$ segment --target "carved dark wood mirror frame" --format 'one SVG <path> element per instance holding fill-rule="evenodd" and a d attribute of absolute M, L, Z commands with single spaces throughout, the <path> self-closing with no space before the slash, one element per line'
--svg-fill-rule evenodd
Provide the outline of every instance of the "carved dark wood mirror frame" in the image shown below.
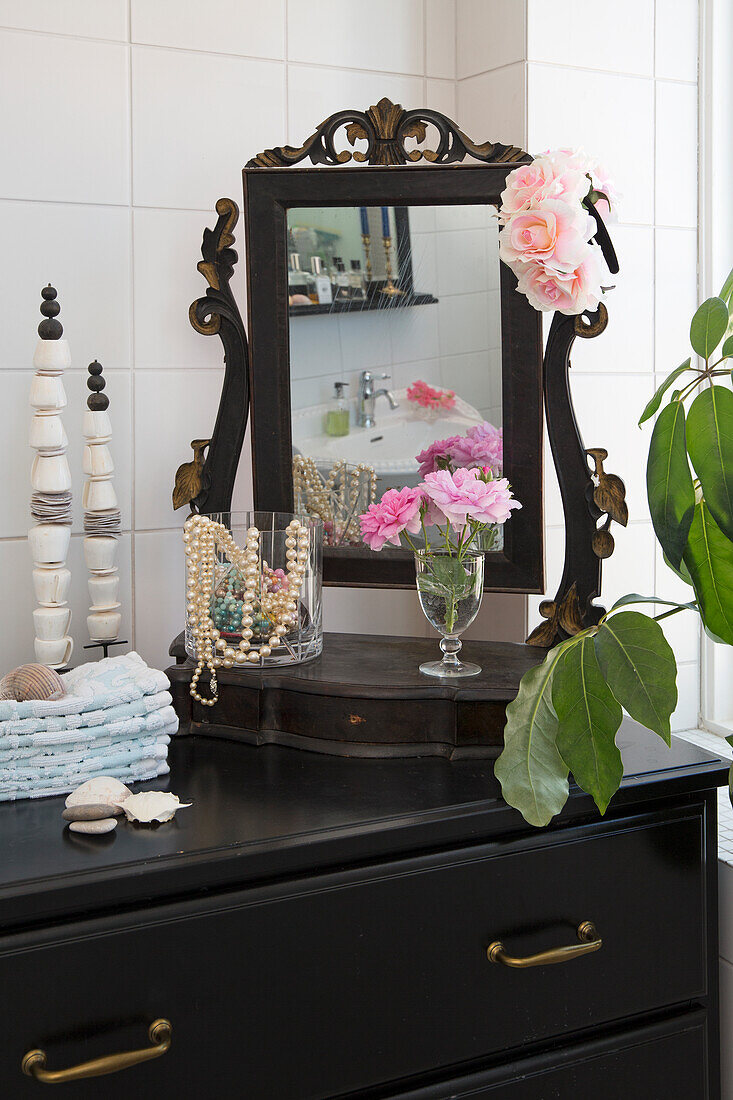
<path fill-rule="evenodd" d="M 286 279 L 286 219 L 288 207 L 313 204 L 313 168 L 283 172 L 304 160 L 333 169 L 353 160 L 371 166 L 362 173 L 318 171 L 318 205 L 431 205 L 497 201 L 508 171 L 533 159 L 519 148 L 488 142 L 477 146 L 448 118 L 432 110 L 406 110 L 383 99 L 366 112 L 344 110 L 328 118 L 300 148 L 284 147 L 267 150 L 249 161 L 243 173 L 248 234 L 256 222 L 259 239 L 272 248 L 266 263 L 248 265 L 250 316 L 262 309 L 268 321 L 258 320 L 250 357 L 244 326 L 229 285 L 238 256 L 231 246 L 239 209 L 232 199 L 219 199 L 217 227 L 205 231 L 198 269 L 210 284 L 205 296 L 191 305 L 190 322 L 203 335 L 221 335 L 227 369 L 212 439 L 193 441 L 194 460 L 178 469 L 173 506 L 189 503 L 197 512 L 228 511 L 251 403 L 258 420 L 253 447 L 256 507 L 285 511 L 292 507 L 287 296 L 278 281 Z M 516 292 L 513 273 L 502 264 L 502 354 L 512 369 L 504 372 L 506 454 L 515 457 L 507 471 L 518 497 L 527 503 L 507 527 L 506 552 L 492 555 L 487 589 L 542 592 L 542 504 L 541 390 L 544 394 L 547 429 L 562 496 L 566 530 L 565 569 L 554 600 L 539 605 L 543 621 L 527 638 L 532 645 L 549 646 L 599 619 L 604 610 L 593 602 L 600 594 L 601 560 L 614 552 L 610 521 L 628 522 L 622 481 L 604 470 L 605 449 L 585 449 L 574 415 L 569 384 L 570 350 L 576 337 L 592 338 L 606 329 L 606 307 L 573 318 L 555 313 L 542 359 L 540 315 Z M 414 581 L 410 559 L 390 562 L 367 551 L 358 559 L 363 572 L 356 582 L 333 556 L 325 578 L 332 583 L 411 587 Z M 538 433 L 528 448 L 521 443 L 513 376 L 524 388 L 522 404 L 537 409 Z M 597 239 L 613 274 L 619 269 L 608 233 L 594 207 L 589 207 L 597 222 Z M 366 141 L 366 149 L 336 149 L 335 135 L 344 127 L 348 142 Z M 429 126 L 438 133 L 436 148 L 424 148 Z M 529 531 L 537 536 L 534 546 L 523 541 Z M 414 170 L 421 158 L 433 167 Z M 347 551 L 352 562 L 360 551 Z"/>

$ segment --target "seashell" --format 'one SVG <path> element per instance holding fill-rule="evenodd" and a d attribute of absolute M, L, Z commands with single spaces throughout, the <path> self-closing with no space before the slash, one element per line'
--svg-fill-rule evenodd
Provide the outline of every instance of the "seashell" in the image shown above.
<path fill-rule="evenodd" d="M 124 802 L 122 808 L 128 820 L 144 823 L 165 822 L 173 818 L 178 809 L 188 807 L 193 803 L 181 803 L 177 795 L 167 792 L 149 791 L 132 795 Z"/>
<path fill-rule="evenodd" d="M 64 682 L 56 671 L 43 665 L 37 664 L 25 664 L 14 669 L 0 680 L 0 699 L 10 699 L 18 701 L 37 700 L 45 700 L 59 698 L 65 694 Z"/>
<path fill-rule="evenodd" d="M 65 803 L 66 808 L 78 805 L 88 805 L 96 803 L 102 803 L 113 806 L 121 806 L 131 795 L 130 790 L 116 778 L 108 776 L 98 776 L 83 783 L 67 796 Z"/>

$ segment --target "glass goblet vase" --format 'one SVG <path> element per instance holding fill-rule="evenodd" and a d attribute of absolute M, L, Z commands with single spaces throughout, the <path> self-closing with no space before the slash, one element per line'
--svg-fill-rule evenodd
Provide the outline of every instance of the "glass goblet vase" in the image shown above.
<path fill-rule="evenodd" d="M 442 678 L 454 678 L 477 675 L 481 666 L 458 659 L 462 644 L 460 636 L 476 617 L 482 601 L 483 585 L 484 555 L 481 551 L 468 551 L 459 559 L 457 555 L 444 549 L 428 549 L 415 552 L 417 590 L 422 609 L 430 624 L 441 634 L 440 647 L 443 653 L 443 659 L 420 664 L 420 671 L 427 675 Z"/>

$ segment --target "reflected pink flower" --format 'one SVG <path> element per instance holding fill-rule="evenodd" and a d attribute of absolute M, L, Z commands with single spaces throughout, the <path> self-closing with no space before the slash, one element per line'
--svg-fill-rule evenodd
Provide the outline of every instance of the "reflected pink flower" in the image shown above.
<path fill-rule="evenodd" d="M 462 437 L 456 435 L 445 439 L 435 441 L 415 456 L 419 466 L 419 473 L 421 477 L 438 469 L 443 468 L 450 464 L 455 446 L 462 441 Z"/>
<path fill-rule="evenodd" d="M 421 380 L 417 381 L 407 388 L 406 394 L 409 401 L 423 408 L 449 410 L 455 406 L 455 392 L 439 390 Z"/>
<path fill-rule="evenodd" d="M 451 456 L 455 467 L 490 466 L 495 474 L 501 470 L 503 463 L 503 432 L 485 420 L 483 424 L 477 425 L 469 429 L 466 436 L 455 438 L 451 448 Z"/>
<path fill-rule="evenodd" d="M 423 492 L 418 488 L 406 487 L 400 490 L 393 489 L 386 491 L 378 503 L 371 504 L 366 512 L 359 517 L 363 541 L 374 551 L 380 551 L 387 541 L 396 547 L 400 545 L 399 535 L 404 531 L 414 535 L 421 529 L 420 512 L 423 501 Z"/>

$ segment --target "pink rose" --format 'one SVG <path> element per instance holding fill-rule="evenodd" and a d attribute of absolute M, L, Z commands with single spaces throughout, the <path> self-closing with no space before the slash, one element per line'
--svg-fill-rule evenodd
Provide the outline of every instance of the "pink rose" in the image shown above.
<path fill-rule="evenodd" d="M 590 215 L 581 208 L 557 199 L 543 201 L 542 208 L 534 208 L 512 215 L 500 234 L 500 258 L 510 265 L 520 263 L 539 263 L 559 271 L 573 271 L 582 262 L 587 244 L 595 231 L 595 223 Z"/>
<path fill-rule="evenodd" d="M 465 437 L 459 437 L 453 441 L 451 448 L 451 456 L 455 467 L 489 466 L 496 472 L 500 471 L 503 463 L 503 435 L 502 430 L 495 427 L 485 420 L 482 425 L 477 425 L 469 429 Z"/>
<path fill-rule="evenodd" d="M 419 466 L 419 473 L 421 477 L 438 469 L 443 468 L 450 463 L 454 447 L 461 442 L 461 437 L 456 435 L 443 440 L 435 441 L 415 456 Z"/>
<path fill-rule="evenodd" d="M 573 272 L 559 272 L 528 264 L 519 274 L 518 290 L 526 295 L 533 308 L 540 311 L 557 311 L 569 315 L 575 315 L 587 310 L 597 309 L 602 293 L 602 287 L 605 280 L 611 280 L 599 246 L 593 245 L 587 249 L 585 257 Z"/>
<path fill-rule="evenodd" d="M 453 474 L 445 470 L 426 475 L 421 487 L 455 529 L 461 531 L 469 519 L 479 523 L 504 523 L 509 517 L 511 510 L 522 506 L 513 497 L 507 480 L 483 481 L 477 469 L 462 469 Z"/>
<path fill-rule="evenodd" d="M 591 181 L 587 178 L 584 162 L 571 155 L 563 154 L 546 154 L 536 157 L 531 165 L 523 165 L 508 175 L 505 189 L 501 195 L 502 204 L 499 218 L 506 222 L 512 214 L 543 206 L 546 200 L 555 198 L 567 201 L 581 201 L 589 191 Z"/>
<path fill-rule="evenodd" d="M 420 511 L 423 504 L 423 495 L 420 489 L 407 487 L 400 490 L 391 489 L 384 493 L 380 501 L 370 505 L 367 511 L 359 517 L 363 541 L 374 551 L 381 550 L 386 541 L 400 547 L 399 535 L 404 531 L 415 535 L 420 529 Z"/>

